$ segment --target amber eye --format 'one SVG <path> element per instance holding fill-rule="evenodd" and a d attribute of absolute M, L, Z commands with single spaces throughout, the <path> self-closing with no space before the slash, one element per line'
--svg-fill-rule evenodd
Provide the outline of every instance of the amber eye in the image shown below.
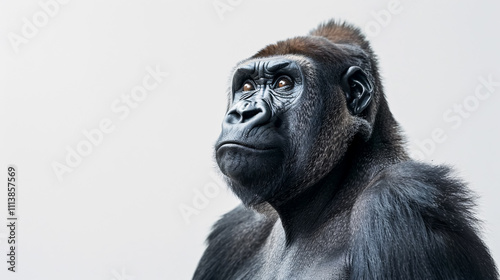
<path fill-rule="evenodd" d="M 285 77 L 281 77 L 283 78 L 280 78 L 276 84 L 276 87 L 279 88 L 284 88 L 293 86 L 293 84 L 291 80 Z"/>
<path fill-rule="evenodd" d="M 246 82 L 243 86 L 243 91 L 251 91 L 255 89 L 253 85 L 249 82 Z"/>

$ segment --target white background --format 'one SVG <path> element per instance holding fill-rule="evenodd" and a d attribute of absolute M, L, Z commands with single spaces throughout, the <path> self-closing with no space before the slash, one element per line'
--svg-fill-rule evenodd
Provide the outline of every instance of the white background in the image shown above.
<path fill-rule="evenodd" d="M 266 45 L 282 39 L 305 34 L 320 23 L 331 18 L 348 20 L 365 30 L 379 59 L 387 97 L 394 115 L 406 132 L 409 147 L 415 150 L 419 141 L 428 143 L 427 162 L 452 164 L 479 196 L 478 216 L 483 220 L 483 235 L 496 260 L 500 262 L 500 221 L 498 217 L 500 189 L 500 135 L 499 126 L 500 86 L 495 86 L 489 97 L 474 104 L 474 93 L 481 77 L 500 82 L 500 41 L 498 32 L 500 5 L 498 1 L 401 1 L 396 12 L 387 17 L 389 1 L 292 1 L 138 1 L 72 1 L 59 7 L 37 31 L 15 48 L 9 38 L 23 35 L 24 17 L 30 22 L 43 11 L 38 1 L 0 1 L 0 167 L 5 187 L 7 164 L 18 166 L 18 270 L 15 274 L 7 271 L 6 189 L 2 187 L 0 193 L 0 279 L 190 279 L 204 248 L 204 240 L 218 217 L 239 203 L 217 178 L 212 146 L 218 135 L 225 109 L 226 83 L 233 66 Z M 82 161 L 59 181 L 53 169 L 54 162 L 66 164 L 67 148 L 75 149 L 85 138 L 81 131 L 96 129 L 102 119 L 109 119 L 115 127 Z M 170 74 L 125 118 L 111 109 L 112 104 L 141 84 L 149 66 Z M 472 109 L 459 125 L 444 119 L 443 114 L 465 100 Z M 447 138 L 441 143 L 428 144 L 434 129 L 441 129 Z M 178 207 L 199 207 L 197 214 L 184 219 Z M 224 3 L 232 9 L 217 13 L 213 3 Z M 208 190 L 211 197 L 204 201 L 196 195 Z"/>

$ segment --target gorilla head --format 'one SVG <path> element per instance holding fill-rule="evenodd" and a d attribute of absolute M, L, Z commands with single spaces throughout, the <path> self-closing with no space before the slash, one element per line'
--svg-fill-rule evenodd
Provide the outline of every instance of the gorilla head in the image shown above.
<path fill-rule="evenodd" d="M 298 37 L 267 46 L 252 57 L 240 63 L 234 71 L 229 98 L 229 108 L 223 122 L 222 131 L 216 145 L 216 157 L 218 165 L 227 178 L 232 189 L 246 205 L 255 205 L 265 201 L 277 204 L 300 194 L 326 176 L 344 160 L 353 142 L 360 145 L 370 139 L 381 97 L 377 89 L 378 79 L 371 52 L 366 43 L 356 44 L 343 44 L 342 38 L 362 37 L 356 29 L 337 28 L 336 32 L 328 23 L 311 32 L 313 36 Z M 335 37 L 336 43 L 327 38 Z"/>

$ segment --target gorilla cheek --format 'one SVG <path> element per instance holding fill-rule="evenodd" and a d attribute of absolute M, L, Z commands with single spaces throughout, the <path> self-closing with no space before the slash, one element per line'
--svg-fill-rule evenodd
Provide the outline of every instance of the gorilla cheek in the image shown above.
<path fill-rule="evenodd" d="M 234 144 L 226 144 L 219 148 L 216 153 L 216 160 L 222 172 L 232 180 L 244 186 L 249 186 L 261 181 L 265 181 L 271 177 L 281 167 L 283 160 L 283 153 L 277 149 L 260 150 Z"/>

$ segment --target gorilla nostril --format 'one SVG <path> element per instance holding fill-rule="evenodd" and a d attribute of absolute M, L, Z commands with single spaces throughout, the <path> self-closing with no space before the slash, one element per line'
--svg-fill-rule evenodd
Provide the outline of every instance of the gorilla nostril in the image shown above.
<path fill-rule="evenodd" d="M 258 108 L 253 108 L 255 109 L 247 110 L 243 111 L 242 114 L 242 122 L 243 122 L 247 121 L 251 119 L 258 114 L 262 112 L 262 109 Z"/>
<path fill-rule="evenodd" d="M 236 124 L 242 121 L 242 119 L 241 115 L 236 112 L 233 111 L 228 113 L 226 118 L 226 122 L 230 124 Z"/>
<path fill-rule="evenodd" d="M 268 123 L 271 117 L 271 111 L 266 103 L 261 101 L 251 102 L 245 100 L 234 105 L 232 109 L 230 109 L 225 118 L 224 122 L 227 124 L 244 124 L 250 128 Z"/>

